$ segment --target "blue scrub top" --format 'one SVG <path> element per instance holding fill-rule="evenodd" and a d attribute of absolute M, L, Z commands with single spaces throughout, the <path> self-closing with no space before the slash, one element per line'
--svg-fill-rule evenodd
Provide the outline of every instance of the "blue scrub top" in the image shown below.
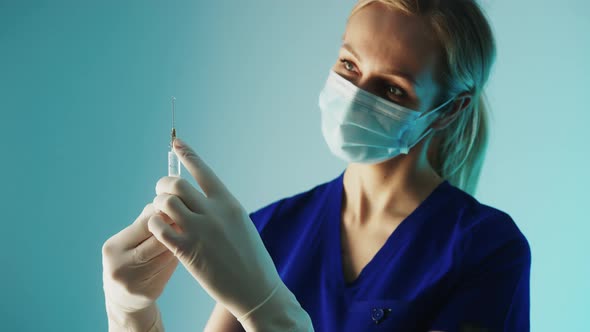
<path fill-rule="evenodd" d="M 399 225 L 352 283 L 346 283 L 343 275 L 341 251 L 341 210 L 343 195 L 343 171 L 337 178 L 290 197 L 281 199 L 250 213 L 251 217 L 285 284 L 293 293 L 312 319 L 315 331 L 426 331 L 430 330 L 461 331 L 467 327 L 487 328 L 472 331 L 529 331 L 529 287 L 531 256 L 528 241 L 508 214 L 479 202 L 473 197 L 445 180 Z"/>

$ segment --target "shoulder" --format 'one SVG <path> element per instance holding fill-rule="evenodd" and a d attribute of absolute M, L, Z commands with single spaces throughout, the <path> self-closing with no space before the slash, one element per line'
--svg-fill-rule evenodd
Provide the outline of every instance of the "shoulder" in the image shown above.
<path fill-rule="evenodd" d="M 490 261 L 494 257 L 503 257 L 509 260 L 510 264 L 519 264 L 529 267 L 531 259 L 531 251 L 529 243 L 526 237 L 517 225 L 511 215 L 501 209 L 482 203 L 474 197 L 458 188 L 453 187 L 455 200 L 453 204 L 457 212 L 454 228 L 460 240 L 458 249 L 461 253 L 462 258 L 465 267 L 474 267 L 486 260 Z"/>
<path fill-rule="evenodd" d="M 330 187 L 338 179 L 336 178 L 313 186 L 301 192 L 290 195 L 271 202 L 249 213 L 250 218 L 255 225 L 259 233 L 263 230 L 270 220 L 280 218 L 295 218 L 300 215 L 305 214 L 309 214 L 310 210 L 314 210 L 319 205 L 327 198 Z"/>

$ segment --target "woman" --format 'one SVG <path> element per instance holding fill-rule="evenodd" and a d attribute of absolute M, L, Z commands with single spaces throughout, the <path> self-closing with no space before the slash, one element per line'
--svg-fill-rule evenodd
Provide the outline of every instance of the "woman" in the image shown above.
<path fill-rule="evenodd" d="M 330 331 L 525 331 L 529 329 L 529 276 L 531 257 L 528 242 L 508 214 L 479 202 L 473 198 L 485 150 L 487 134 L 483 91 L 496 53 L 491 29 L 475 1 L 364 0 L 357 3 L 348 20 L 339 55 L 319 99 L 323 134 L 332 153 L 350 163 L 338 177 L 294 196 L 278 200 L 240 220 L 252 220 L 260 237 L 252 236 L 245 223 L 233 222 L 222 231 L 214 232 L 216 241 L 201 238 L 199 250 L 186 250 L 158 217 L 142 218 L 144 236 L 135 236 L 135 240 L 148 238 L 146 228 L 155 235 L 144 243 L 160 241 L 179 259 L 218 302 L 204 330 L 210 331 L 266 330 L 280 330 L 281 320 L 305 330 Z M 238 205 L 210 170 L 200 172 L 201 160 L 188 167 L 213 202 L 209 202 L 184 183 L 163 178 L 157 185 L 158 196 L 145 216 L 160 210 L 167 223 L 190 233 L 193 226 L 187 222 L 193 211 L 214 214 L 223 209 L 224 199 Z M 156 287 L 151 284 L 150 301 L 140 296 L 130 305 L 129 295 L 117 297 L 114 287 L 104 286 L 110 320 L 146 321 L 142 328 L 157 330 L 159 313 L 151 300 L 157 298 L 176 265 L 171 253 L 156 266 L 171 262 Z M 117 235 L 104 248 L 106 285 L 133 273 L 112 267 L 118 245 L 126 235 Z M 203 226 L 240 218 L 240 212 L 210 218 Z M 116 310 L 124 300 L 135 319 Z M 148 292 L 126 283 L 129 294 Z M 267 315 L 270 325 L 257 324 Z M 252 265 L 242 263 L 253 255 Z M 261 237 L 265 250 L 256 245 Z M 141 257 L 155 257 L 142 251 Z M 205 253 L 194 259 L 196 251 Z"/>
<path fill-rule="evenodd" d="M 495 54 L 494 42 L 489 25 L 474 1 L 368 0 L 357 3 L 348 20 L 339 56 L 332 70 L 340 76 L 330 78 L 320 98 L 323 134 L 332 152 L 351 163 L 339 177 L 299 195 L 276 202 L 254 213 L 252 217 L 284 281 L 310 316 L 317 331 L 424 331 L 429 330 L 529 331 L 529 284 L 530 250 L 526 239 L 507 214 L 477 202 L 471 195 L 475 190 L 486 146 L 487 130 L 483 91 Z M 367 119 L 357 105 L 350 106 L 351 92 L 341 78 L 383 99 L 423 113 L 432 110 L 423 120 L 413 123 L 406 145 L 416 143 L 407 154 L 400 154 L 395 144 L 387 144 L 399 128 L 398 123 L 385 117 Z M 207 331 L 240 331 L 235 319 L 221 306 L 217 304 L 207 325 Z M 427 126 L 433 129 L 427 136 L 418 141 Z M 378 102 L 366 102 L 365 108 L 374 107 Z"/>

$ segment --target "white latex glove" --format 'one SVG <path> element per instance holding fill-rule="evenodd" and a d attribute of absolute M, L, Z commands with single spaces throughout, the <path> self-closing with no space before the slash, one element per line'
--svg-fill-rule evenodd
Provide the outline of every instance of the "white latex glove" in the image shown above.
<path fill-rule="evenodd" d="M 146 205 L 139 217 L 130 225 L 111 237 L 103 244 L 102 251 L 103 277 L 103 287 L 109 323 L 109 331 L 147 331 L 150 326 L 153 330 L 157 325 L 161 326 L 160 313 L 155 304 L 156 299 L 162 294 L 164 288 L 178 264 L 177 258 L 149 232 L 147 224 L 150 218 L 159 218 L 164 224 L 173 222 L 164 216 L 157 216 L 152 203 Z M 178 229 L 178 225 L 166 226 Z"/>
<path fill-rule="evenodd" d="M 223 304 L 243 325 L 251 330 L 265 330 L 274 329 L 286 331 L 301 330 L 312 331 L 310 318 L 283 283 L 272 260 L 247 212 L 214 173 L 187 144 L 176 139 L 174 145 L 175 151 L 181 161 L 203 190 L 204 195 L 183 178 L 165 176 L 156 183 L 156 197 L 153 202 L 155 208 L 165 214 L 180 227 L 180 232 L 176 231 L 160 219 L 152 218 L 148 221 L 148 227 L 155 237 L 168 247 L 205 290 L 218 302 Z M 253 309 L 266 314 L 257 316 Z M 256 321 L 245 323 L 247 318 Z"/>

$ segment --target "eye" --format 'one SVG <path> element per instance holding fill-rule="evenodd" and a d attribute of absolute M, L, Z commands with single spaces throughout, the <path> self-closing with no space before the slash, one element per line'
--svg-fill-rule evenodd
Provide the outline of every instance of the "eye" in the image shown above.
<path fill-rule="evenodd" d="M 387 88 L 387 94 L 396 98 L 400 98 L 406 96 L 406 92 L 402 89 L 394 85 L 388 85 Z"/>
<path fill-rule="evenodd" d="M 354 71 L 354 65 L 349 61 L 345 59 L 341 58 L 340 61 L 344 66 L 347 71 Z"/>
<path fill-rule="evenodd" d="M 395 85 L 392 85 L 386 84 L 387 89 L 387 94 L 390 99 L 399 99 L 404 97 L 407 96 L 406 92 L 401 88 Z M 354 72 L 355 68 L 354 64 L 350 61 L 344 58 L 340 58 L 339 60 L 343 65 L 346 70 L 350 72 Z"/>

